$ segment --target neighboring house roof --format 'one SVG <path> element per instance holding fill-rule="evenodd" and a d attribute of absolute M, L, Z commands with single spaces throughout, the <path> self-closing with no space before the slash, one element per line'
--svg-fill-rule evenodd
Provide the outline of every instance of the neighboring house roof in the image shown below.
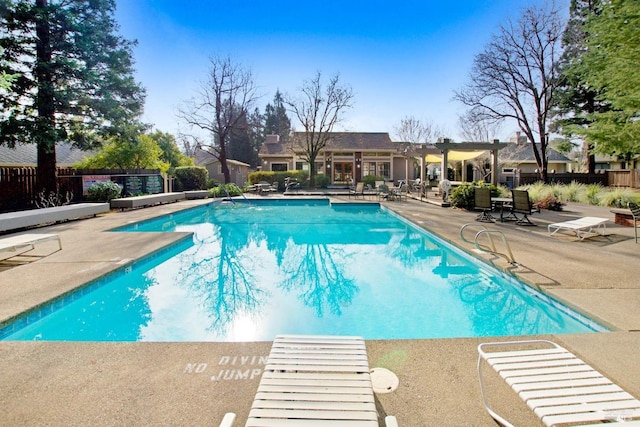
<path fill-rule="evenodd" d="M 401 147 L 401 144 L 391 141 L 388 133 L 384 132 L 333 132 L 329 134 L 329 139 L 325 148 L 326 151 L 367 151 L 396 150 Z M 277 138 L 269 138 L 269 135 L 262 145 L 260 151 L 260 157 L 293 156 L 293 143 L 279 142 Z M 292 141 L 304 141 L 305 132 L 295 132 L 290 139 Z M 298 145 L 303 146 L 299 143 Z"/>
<path fill-rule="evenodd" d="M 216 163 L 220 163 L 217 157 L 206 149 L 200 147 L 196 147 L 194 155 L 195 159 L 194 160 L 195 164 L 199 166 L 205 166 L 209 164 Z M 250 165 L 246 163 L 231 159 L 227 159 L 227 164 L 250 167 Z"/>
<path fill-rule="evenodd" d="M 13 166 L 15 167 L 32 166 L 37 166 L 37 145 L 33 144 L 24 144 L 16 145 L 14 149 L 6 146 L 0 146 L 0 166 Z M 84 151 L 73 147 L 68 143 L 60 143 L 56 145 L 56 162 L 58 167 L 70 167 L 86 158 L 96 154 L 95 150 Z"/>
<path fill-rule="evenodd" d="M 498 157 L 500 162 L 507 163 L 536 163 L 535 157 L 530 143 L 526 142 L 521 142 L 519 143 L 510 143 L 503 149 L 499 151 Z M 548 146 L 547 151 L 547 158 L 548 162 L 559 163 L 571 163 L 570 159 L 552 148 Z M 538 149 L 540 148 L 540 144 L 536 143 Z"/>

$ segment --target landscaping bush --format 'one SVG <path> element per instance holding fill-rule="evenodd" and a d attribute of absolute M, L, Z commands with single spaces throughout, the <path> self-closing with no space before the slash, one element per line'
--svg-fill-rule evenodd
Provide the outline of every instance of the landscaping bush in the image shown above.
<path fill-rule="evenodd" d="M 202 190 L 207 188 L 208 172 L 204 167 L 192 166 L 186 167 L 177 167 L 174 169 L 175 185 L 175 189 L 178 191 Z"/>
<path fill-rule="evenodd" d="M 365 186 L 367 185 L 371 188 L 375 188 L 375 182 L 378 181 L 385 181 L 385 178 L 380 176 L 370 175 L 368 175 L 364 177 L 363 176 L 362 180 L 365 184 Z"/>
<path fill-rule="evenodd" d="M 316 188 L 327 188 L 331 181 L 330 177 L 325 174 L 321 174 L 316 176 L 315 184 Z"/>
<path fill-rule="evenodd" d="M 121 197 L 122 188 L 116 183 L 112 181 L 108 181 L 106 182 L 99 182 L 92 185 L 88 188 L 88 192 L 87 199 L 91 201 L 108 202 L 113 199 Z"/>
<path fill-rule="evenodd" d="M 453 189 L 449 198 L 451 202 L 452 206 L 469 210 L 473 209 L 475 205 L 474 195 L 475 187 L 490 188 L 492 197 L 499 197 L 501 193 L 496 185 L 488 184 L 483 181 L 478 181 L 476 182 L 464 183 Z"/>
<path fill-rule="evenodd" d="M 215 187 L 209 189 L 209 197 L 213 198 L 226 197 L 230 196 L 233 197 L 238 196 L 242 194 L 242 190 L 236 185 L 232 183 L 228 184 L 221 184 Z"/>
<path fill-rule="evenodd" d="M 284 180 L 288 177 L 295 179 L 303 186 L 307 186 L 308 176 L 308 172 L 301 170 L 291 170 L 287 171 L 281 171 L 277 172 L 261 171 L 253 172 L 249 174 L 248 179 L 250 184 L 255 184 L 264 181 L 271 183 L 278 182 L 278 187 L 280 191 L 284 191 L 285 187 Z M 319 174 L 316 179 L 320 176 Z"/>

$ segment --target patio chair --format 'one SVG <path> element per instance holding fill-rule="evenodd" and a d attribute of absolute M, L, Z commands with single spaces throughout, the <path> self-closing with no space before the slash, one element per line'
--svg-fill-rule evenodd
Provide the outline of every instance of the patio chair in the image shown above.
<path fill-rule="evenodd" d="M 548 231 L 551 236 L 561 230 L 565 230 L 573 232 L 582 240 L 588 237 L 596 235 L 603 235 L 606 231 L 606 226 L 607 218 L 593 217 L 583 217 L 578 219 L 555 223 L 548 225 Z"/>
<path fill-rule="evenodd" d="M 483 402 L 489 414 L 499 423 L 507 427 L 514 427 L 510 422 L 494 411 L 488 400 L 482 369 L 485 364 L 491 366 L 541 420 L 545 426 L 579 425 L 583 427 L 597 423 L 601 425 L 639 426 L 640 418 L 640 402 L 593 368 L 570 352 L 554 342 L 543 340 L 531 340 L 529 341 L 499 342 L 482 343 L 478 347 L 478 373 Z"/>
<path fill-rule="evenodd" d="M 364 192 L 365 186 L 364 182 L 357 182 L 355 187 L 349 189 L 349 199 L 352 196 L 357 199 L 360 195 L 364 200 Z"/>
<path fill-rule="evenodd" d="M 513 203 L 512 208 L 512 213 L 516 218 L 516 225 L 526 225 L 535 226 L 535 224 L 529 219 L 528 215 L 533 214 L 534 208 L 530 200 L 529 196 L 528 191 L 524 190 L 511 190 Z M 518 218 L 517 214 L 521 214 L 523 217 Z"/>
<path fill-rule="evenodd" d="M 355 426 L 378 426 L 378 416 L 369 369 L 365 343 L 362 337 L 342 336 L 281 335 L 274 340 L 247 422 L 246 426 L 290 425 Z M 230 426 L 235 416 L 226 414 L 222 426 Z M 387 427 L 397 426 L 395 418 L 391 416 L 387 418 Z"/>
<path fill-rule="evenodd" d="M 476 217 L 476 221 L 485 222 L 489 222 L 493 223 L 494 219 L 491 213 L 492 209 L 491 192 L 490 188 L 476 187 L 474 190 L 474 210 L 481 210 L 481 213 Z"/>
<path fill-rule="evenodd" d="M 632 217 L 634 229 L 635 237 L 635 242 L 637 245 L 638 241 L 638 223 L 640 220 L 640 205 L 637 204 L 633 202 L 629 202 L 628 204 L 628 208 L 630 209 Z"/>

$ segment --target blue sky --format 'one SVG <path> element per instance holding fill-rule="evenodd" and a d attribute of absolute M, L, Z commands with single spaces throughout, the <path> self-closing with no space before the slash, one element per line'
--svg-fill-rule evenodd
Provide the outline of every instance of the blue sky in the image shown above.
<path fill-rule="evenodd" d="M 327 78 L 338 72 L 342 82 L 351 86 L 355 95 L 353 108 L 346 111 L 339 130 L 370 132 L 389 132 L 393 137 L 402 117 L 411 116 L 428 121 L 446 130 L 446 135 L 460 141 L 457 129 L 457 116 L 465 110 L 464 106 L 452 100 L 455 91 L 467 82 L 474 55 L 480 52 L 506 18 L 516 19 L 523 7 L 542 0 L 400 1 L 396 2 L 373 0 L 367 2 L 326 0 L 322 1 L 191 0 L 185 3 L 171 0 L 117 0 L 116 19 L 123 37 L 139 41 L 134 53 L 137 80 L 148 90 L 143 120 L 163 131 L 177 134 L 178 130 L 188 131 L 176 116 L 177 107 L 195 94 L 196 87 L 206 78 L 210 58 L 215 55 L 226 56 L 252 70 L 262 96 L 257 106 L 263 111 L 278 89 L 283 93 L 294 95 L 318 70 Z M 505 123 L 496 137 L 506 139 L 517 130 L 512 123 Z"/>

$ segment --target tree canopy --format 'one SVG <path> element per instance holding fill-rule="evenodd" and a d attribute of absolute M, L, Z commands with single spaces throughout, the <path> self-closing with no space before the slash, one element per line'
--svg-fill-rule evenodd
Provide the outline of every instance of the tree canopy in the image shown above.
<path fill-rule="evenodd" d="M 588 89 L 598 94 L 596 100 L 610 104 L 610 109 L 604 110 L 586 111 L 586 124 L 572 127 L 576 134 L 580 134 L 595 145 L 595 150 L 601 153 L 626 156 L 640 152 L 640 70 L 637 65 L 640 54 L 640 2 L 628 0 L 612 0 L 603 3 L 601 13 L 590 13 L 586 25 L 587 41 L 586 50 L 579 61 L 572 65 L 569 71 L 578 74 Z"/>
<path fill-rule="evenodd" d="M 531 147 L 540 171 L 541 179 L 547 181 L 547 156 L 546 152 L 551 110 L 553 106 L 555 92 L 558 85 L 557 66 L 560 55 L 560 44 L 564 23 L 557 10 L 551 7 L 541 7 L 533 6 L 523 10 L 517 22 L 509 21 L 499 29 L 481 53 L 475 56 L 470 76 L 470 82 L 461 90 L 456 92 L 454 98 L 469 107 L 476 118 L 495 123 L 506 119 L 514 120 L 532 143 Z"/>
<path fill-rule="evenodd" d="M 335 125 L 342 119 L 342 115 L 346 109 L 351 107 L 354 95 L 350 87 L 342 85 L 338 73 L 330 78 L 326 85 L 323 83 L 321 73 L 317 72 L 314 78 L 305 82 L 300 90 L 301 94 L 297 97 L 289 97 L 284 101 L 305 130 L 300 139 L 292 142 L 294 150 L 301 150 L 301 157 L 310 164 L 310 185 L 315 186 L 316 166 L 316 158 L 329 141 L 330 135 Z"/>
<path fill-rule="evenodd" d="M 117 138 L 111 138 L 95 156 L 90 157 L 75 165 L 77 168 L 86 169 L 118 169 L 122 170 L 135 169 L 159 169 L 163 172 L 167 172 L 170 166 L 168 162 L 162 160 L 164 152 L 152 135 L 143 134 L 133 139 L 122 140 Z"/>
<path fill-rule="evenodd" d="M 38 147 L 38 181 L 41 189 L 54 192 L 57 188 L 55 146 L 59 141 L 68 141 L 81 148 L 95 147 L 107 136 L 119 134 L 140 116 L 145 91 L 133 79 L 132 43 L 117 35 L 118 26 L 113 19 L 115 0 L 34 0 L 5 0 L 3 4 L 4 10 L 0 20 L 3 30 L 0 34 L 0 46 L 4 51 L 0 71 L 4 75 L 17 75 L 9 89 L 0 91 L 2 110 L 0 117 L 0 144 L 12 146 L 18 143 L 36 143 Z"/>

